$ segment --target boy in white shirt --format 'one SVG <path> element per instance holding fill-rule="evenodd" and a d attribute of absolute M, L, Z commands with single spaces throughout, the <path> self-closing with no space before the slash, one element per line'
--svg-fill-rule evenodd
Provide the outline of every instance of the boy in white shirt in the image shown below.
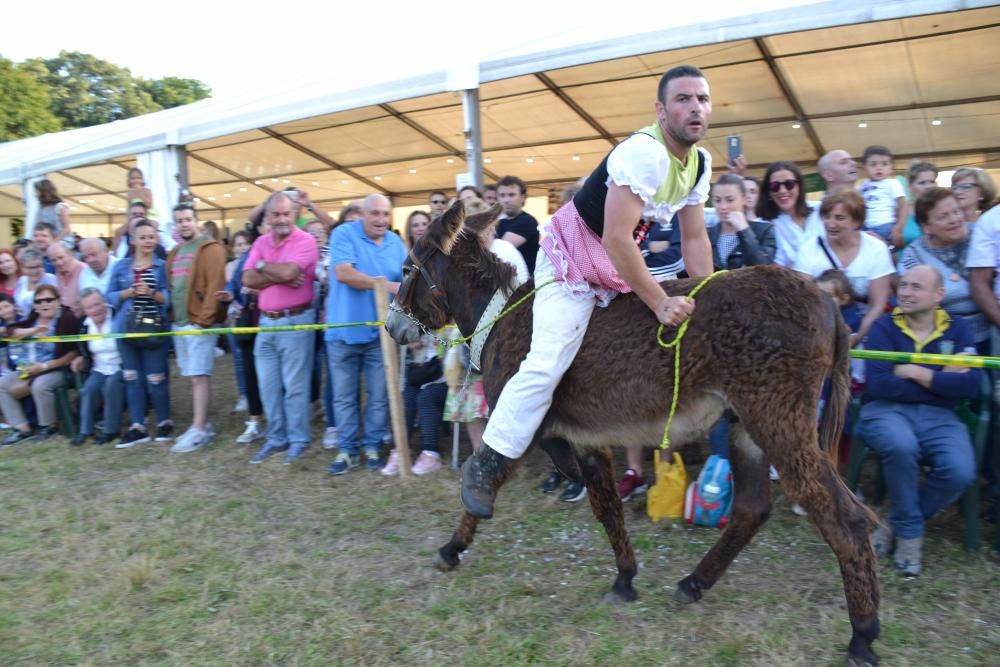
<path fill-rule="evenodd" d="M 865 149 L 863 156 L 864 168 L 868 178 L 859 186 L 859 191 L 865 201 L 866 208 L 865 231 L 872 233 L 896 248 L 903 246 L 902 233 L 907 221 L 908 207 L 905 193 L 901 184 L 895 177 L 892 154 L 887 147 L 874 145 Z"/>

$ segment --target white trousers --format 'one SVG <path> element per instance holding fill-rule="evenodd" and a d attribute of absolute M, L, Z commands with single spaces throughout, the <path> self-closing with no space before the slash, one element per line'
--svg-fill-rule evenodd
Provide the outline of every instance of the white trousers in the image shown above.
<path fill-rule="evenodd" d="M 528 448 L 551 404 L 554 391 L 579 350 L 593 310 L 597 302 L 595 295 L 577 294 L 571 295 L 557 282 L 539 290 L 534 296 L 533 309 L 533 328 L 529 352 L 516 373 L 506 384 L 489 419 L 483 438 L 486 445 L 509 458 L 519 458 Z M 534 277 L 536 286 L 552 279 L 555 272 L 552 263 L 544 252 L 540 251 L 537 257 Z"/>

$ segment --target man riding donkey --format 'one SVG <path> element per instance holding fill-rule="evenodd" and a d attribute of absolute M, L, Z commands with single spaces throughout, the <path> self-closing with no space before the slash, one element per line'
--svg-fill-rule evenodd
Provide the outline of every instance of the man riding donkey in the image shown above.
<path fill-rule="evenodd" d="M 591 175 L 577 195 L 553 216 L 541 246 L 533 278 L 538 287 L 554 279 L 555 285 L 539 290 L 534 298 L 530 351 L 513 377 L 504 385 L 483 436 L 484 446 L 463 465 L 462 500 L 471 516 L 491 518 L 498 480 L 505 478 L 508 467 L 527 450 L 552 403 L 553 393 L 581 347 L 595 305 L 607 306 L 617 293 L 634 292 L 664 326 L 677 327 L 694 312 L 695 302 L 683 296 L 668 296 L 646 268 L 638 246 L 653 224 L 669 225 L 676 213 L 679 219 L 685 268 L 691 277 L 704 277 L 712 272 L 711 247 L 704 223 L 704 205 L 710 189 L 711 165 L 709 153 L 694 144 L 705 136 L 712 108 L 708 81 L 698 68 L 686 64 L 667 71 L 660 80 L 655 108 L 657 121 L 631 135 L 612 150 Z"/>

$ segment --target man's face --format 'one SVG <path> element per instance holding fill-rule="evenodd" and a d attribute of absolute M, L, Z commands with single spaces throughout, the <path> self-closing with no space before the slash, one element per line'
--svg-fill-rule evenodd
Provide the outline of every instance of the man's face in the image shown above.
<path fill-rule="evenodd" d="M 525 196 L 518 185 L 502 185 L 497 187 L 497 200 L 500 203 L 504 213 L 509 217 L 514 217 L 522 212 L 525 201 Z"/>
<path fill-rule="evenodd" d="M 658 100 L 655 106 L 658 119 L 664 132 L 681 146 L 691 146 L 704 137 L 709 125 L 712 108 L 708 82 L 702 77 L 681 77 L 670 81 L 665 88 L 665 100 Z"/>
<path fill-rule="evenodd" d="M 822 175 L 824 179 L 832 187 L 844 185 L 853 185 L 857 179 L 857 164 L 846 150 L 836 150 L 829 158 L 828 163 L 823 171 Z"/>
<path fill-rule="evenodd" d="M 15 321 L 16 317 L 16 311 L 13 302 L 7 301 L 0 301 L 0 319 L 1 319 L 8 323 Z"/>
<path fill-rule="evenodd" d="M 436 193 L 431 196 L 429 200 L 432 218 L 436 218 L 443 214 L 447 207 L 448 201 L 446 196 L 440 193 Z"/>
<path fill-rule="evenodd" d="M 919 266 L 911 269 L 904 274 L 900 280 L 897 292 L 898 305 L 904 314 L 915 315 L 932 311 L 939 306 L 944 295 L 944 289 L 939 283 L 939 279 L 935 274 L 934 270 L 925 266 Z"/>
<path fill-rule="evenodd" d="M 291 235 L 296 217 L 296 208 L 294 204 L 285 197 L 277 197 L 271 205 L 267 213 L 267 218 L 273 237 L 279 241 Z"/>
<path fill-rule="evenodd" d="M 184 241 L 190 241 L 197 235 L 198 229 L 198 222 L 192 209 L 180 209 L 174 212 L 174 221 L 179 234 Z"/>
<path fill-rule="evenodd" d="M 128 222 L 132 222 L 141 218 L 146 218 L 146 208 L 141 205 L 130 205 L 127 210 L 127 214 Z"/>
<path fill-rule="evenodd" d="M 52 244 L 48 250 L 48 256 L 54 268 L 57 273 L 67 273 L 72 267 L 72 258 L 64 247 L 59 244 Z"/>
<path fill-rule="evenodd" d="M 42 251 L 46 251 L 53 241 L 53 235 L 46 229 L 34 230 L 33 236 L 35 247 Z"/>
<path fill-rule="evenodd" d="M 371 239 L 376 240 L 383 238 L 391 224 L 391 210 L 388 202 L 383 199 L 373 199 L 367 203 L 364 212 L 364 218 L 363 222 L 365 234 Z"/>
<path fill-rule="evenodd" d="M 106 319 L 107 311 L 107 306 L 103 298 L 98 294 L 91 294 L 81 301 L 82 308 L 86 316 L 94 320 L 96 323 L 101 324 Z"/>
<path fill-rule="evenodd" d="M 106 268 L 108 263 L 108 251 L 99 243 L 89 241 L 81 244 L 80 248 L 83 261 L 98 275 L 102 274 Z"/>
<path fill-rule="evenodd" d="M 497 202 L 497 190 L 494 188 L 488 188 L 484 191 L 483 198 L 485 203 L 491 206 Z"/>

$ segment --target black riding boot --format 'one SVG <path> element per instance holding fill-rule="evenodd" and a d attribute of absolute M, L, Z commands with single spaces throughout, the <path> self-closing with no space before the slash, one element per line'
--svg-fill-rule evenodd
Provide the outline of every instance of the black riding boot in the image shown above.
<path fill-rule="evenodd" d="M 506 476 L 512 461 L 483 443 L 478 453 L 474 454 L 463 464 L 461 498 L 466 509 L 472 516 L 482 519 L 490 519 L 493 514 L 493 505 L 495 500 L 497 487 Z"/>

